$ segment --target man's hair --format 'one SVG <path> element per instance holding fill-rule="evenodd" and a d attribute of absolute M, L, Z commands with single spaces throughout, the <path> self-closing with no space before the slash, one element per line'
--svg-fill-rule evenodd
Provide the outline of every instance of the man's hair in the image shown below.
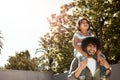
<path fill-rule="evenodd" d="M 88 37 L 84 39 L 83 40 L 81 45 L 82 49 L 82 50 L 86 52 L 86 49 L 89 44 L 92 44 L 96 46 L 97 50 L 100 48 L 100 43 L 99 39 L 98 39 L 94 37 Z"/>

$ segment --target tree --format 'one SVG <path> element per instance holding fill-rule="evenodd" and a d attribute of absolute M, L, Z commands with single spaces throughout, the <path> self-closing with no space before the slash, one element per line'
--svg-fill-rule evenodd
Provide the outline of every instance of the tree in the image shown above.
<path fill-rule="evenodd" d="M 61 21 L 62 27 L 58 25 L 52 25 L 50 24 L 51 31 L 52 32 L 48 33 L 42 37 L 41 36 L 40 47 L 43 49 L 45 49 L 49 52 L 42 52 L 45 54 L 38 59 L 41 59 L 43 61 L 46 59 L 49 63 L 49 60 L 52 56 L 53 60 L 52 71 L 59 72 L 64 72 L 65 70 L 69 70 L 69 68 L 71 61 L 73 57 L 72 37 L 76 29 L 76 22 L 82 17 L 87 17 L 90 21 L 91 27 L 90 29 L 97 38 L 99 38 L 102 44 L 101 50 L 106 56 L 110 64 L 117 63 L 120 61 L 120 54 L 119 50 L 120 44 L 120 27 L 119 29 L 120 23 L 119 24 L 120 18 L 120 9 L 118 6 L 120 3 L 118 0 L 79 0 L 74 0 L 74 1 L 68 4 L 65 4 L 61 6 L 61 13 L 62 14 L 58 15 L 63 21 L 62 23 Z M 45 64 L 46 62 L 42 62 L 39 64 Z M 55 64 L 56 62 L 56 66 Z M 42 65 L 44 66 L 46 65 Z"/>
<path fill-rule="evenodd" d="M 9 69 L 18 70 L 33 70 L 34 71 L 38 69 L 38 63 L 37 58 L 34 58 L 32 59 L 31 60 L 30 55 L 28 50 L 24 51 L 23 51 L 19 53 L 15 53 L 17 54 L 14 56 L 10 56 L 9 60 L 8 58 L 8 62 L 5 66 L 5 69 Z"/>
<path fill-rule="evenodd" d="M 53 33 L 51 32 L 52 33 L 47 33 L 47 34 L 43 36 L 45 37 L 41 37 L 41 45 L 40 43 L 41 48 L 46 50 L 46 52 L 42 52 L 45 54 L 39 58 L 41 60 L 38 60 L 42 63 L 40 63 L 41 67 L 45 68 L 42 70 L 46 70 L 56 72 L 62 72 L 66 70 L 68 70 L 70 63 L 73 57 L 73 49 L 71 41 L 71 37 L 73 37 L 69 34 L 72 34 L 67 31 L 72 31 L 72 29 L 68 29 L 70 30 L 66 31 L 65 32 L 60 30 L 59 32 L 57 31 L 53 31 Z M 47 67 L 42 67 L 44 66 L 49 66 Z M 63 64 L 64 62 L 64 66 Z"/>
<path fill-rule="evenodd" d="M 63 19 L 62 21 L 59 19 L 62 19 L 61 15 L 57 16 L 56 15 L 55 21 L 56 19 L 56 24 L 55 22 L 53 26 L 53 23 L 50 23 L 50 28 L 51 32 L 50 33 L 46 33 L 43 37 L 40 38 L 40 49 L 42 50 L 38 50 L 44 54 L 45 55 L 40 56 L 39 59 L 40 62 L 39 66 L 42 71 L 48 70 L 49 71 L 58 72 L 62 72 L 69 69 L 69 66 L 73 58 L 73 51 L 72 40 L 71 42 L 72 38 L 73 30 L 71 27 L 64 26 Z M 50 22 L 52 22 L 51 20 Z"/>
<path fill-rule="evenodd" d="M 110 64 L 117 63 L 120 61 L 120 57 L 119 53 L 120 54 L 118 46 L 119 48 L 120 46 L 120 39 L 119 41 L 120 37 L 120 27 L 119 29 L 120 23 L 119 25 L 120 17 L 120 8 L 118 6 L 120 5 L 120 1 L 118 0 L 91 0 L 93 1 L 89 0 L 75 0 L 69 4 L 66 4 L 61 7 L 61 12 L 64 12 L 61 14 L 66 14 L 63 16 L 67 23 L 69 26 L 68 22 L 74 23 L 72 22 L 77 20 L 81 17 L 86 17 L 90 20 L 91 24 L 91 30 L 95 35 L 98 39 L 99 38 L 102 44 L 102 46 L 101 48 L 103 52 L 107 57 L 107 61 L 108 60 Z M 67 13 L 70 11 L 72 11 L 72 14 Z M 71 17 L 72 15 L 72 19 Z"/>

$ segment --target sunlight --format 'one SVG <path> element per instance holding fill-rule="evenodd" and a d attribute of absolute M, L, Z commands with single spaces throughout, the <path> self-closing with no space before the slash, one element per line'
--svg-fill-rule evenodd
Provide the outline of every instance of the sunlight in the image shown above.
<path fill-rule="evenodd" d="M 42 0 L 44 1 L 40 2 L 40 8 L 41 12 L 40 10 L 41 19 L 44 20 L 40 22 L 43 22 L 40 24 L 45 26 L 41 26 L 42 28 L 41 32 L 44 34 L 45 33 L 49 32 L 50 30 L 49 31 L 49 26 L 50 26 L 48 21 L 47 20 L 48 17 L 51 17 L 51 14 L 56 13 L 54 14 L 59 14 L 59 9 L 60 5 L 55 4 L 55 2 L 48 0 Z M 47 5 L 47 6 L 46 7 L 46 5 Z"/>
<path fill-rule="evenodd" d="M 64 2 L 65 4 L 67 0 L 0 0 L 0 29 L 2 32 L 4 39 L 3 43 L 4 45 L 2 51 L 1 49 L 2 53 L 0 56 L 1 60 L 0 63 L 1 63 L 0 65 L 4 65 L 7 61 L 10 55 L 11 56 L 15 55 L 15 52 L 19 52 L 28 49 L 32 57 L 33 55 L 34 57 L 35 50 L 39 47 L 38 42 L 41 36 L 49 32 L 49 26 L 50 26 L 47 20 L 47 17 L 49 17 L 54 13 L 58 15 L 59 15 L 60 7 Z"/>

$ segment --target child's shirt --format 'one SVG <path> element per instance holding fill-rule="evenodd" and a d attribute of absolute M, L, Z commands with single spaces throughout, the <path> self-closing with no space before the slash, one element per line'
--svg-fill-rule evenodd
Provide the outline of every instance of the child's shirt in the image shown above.
<path fill-rule="evenodd" d="M 79 41 L 78 41 L 77 45 L 80 46 L 81 46 L 82 40 L 88 37 L 94 37 L 94 35 L 92 33 L 88 32 L 88 36 L 84 36 L 80 31 L 76 31 L 74 35 L 73 36 L 72 43 L 73 41 L 73 47 L 74 45 L 74 39 L 77 38 L 78 38 Z M 74 48 L 74 57 L 79 57 L 83 55 Z"/>

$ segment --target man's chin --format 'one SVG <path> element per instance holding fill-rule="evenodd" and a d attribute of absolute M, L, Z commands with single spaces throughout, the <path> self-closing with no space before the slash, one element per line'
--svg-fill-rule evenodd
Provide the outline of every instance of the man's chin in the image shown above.
<path fill-rule="evenodd" d="M 95 53 L 88 53 L 90 54 L 88 55 L 92 57 L 94 54 Z"/>

